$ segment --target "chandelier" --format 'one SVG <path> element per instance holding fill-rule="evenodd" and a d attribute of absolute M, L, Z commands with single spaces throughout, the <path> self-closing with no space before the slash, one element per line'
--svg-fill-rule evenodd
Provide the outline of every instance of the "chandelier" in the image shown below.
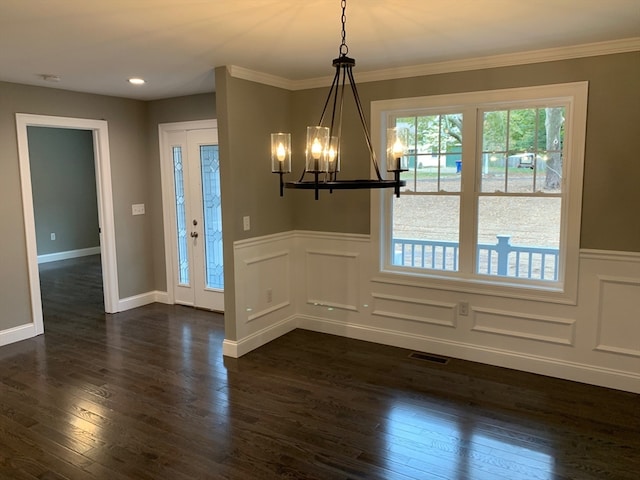
<path fill-rule="evenodd" d="M 346 0 L 342 0 L 341 32 L 342 36 L 339 51 L 339 57 L 333 60 L 335 74 L 317 126 L 307 126 L 306 160 L 304 169 L 298 181 L 284 181 L 283 174 L 291 172 L 291 133 L 271 133 L 271 146 L 272 172 L 280 175 L 280 196 L 283 196 L 284 188 L 307 189 L 314 190 L 316 201 L 319 196 L 319 190 L 364 189 L 393 188 L 396 196 L 400 196 L 400 187 L 405 186 L 406 182 L 400 179 L 401 172 L 407 171 L 405 157 L 407 141 L 407 130 L 399 127 L 387 129 L 386 171 L 393 174 L 393 179 L 384 179 L 381 175 L 352 71 L 356 60 L 347 56 L 348 52 L 346 41 Z M 343 107 L 346 94 L 349 89 L 352 93 L 367 147 L 371 164 L 375 173 L 375 178 L 361 179 L 339 179 L 339 175 L 341 160 Z M 345 88 L 348 82 L 350 89 Z"/>

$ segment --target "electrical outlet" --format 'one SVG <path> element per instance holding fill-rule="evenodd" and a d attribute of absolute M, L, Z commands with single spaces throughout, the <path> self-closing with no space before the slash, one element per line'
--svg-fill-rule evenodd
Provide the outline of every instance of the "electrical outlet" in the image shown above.
<path fill-rule="evenodd" d="M 250 216 L 244 216 L 243 219 L 243 225 L 244 231 L 249 231 L 250 229 Z"/>
<path fill-rule="evenodd" d="M 133 204 L 132 207 L 132 215 L 141 215 L 145 214 L 145 205 L 143 204 Z"/>
<path fill-rule="evenodd" d="M 273 300 L 273 293 L 271 288 L 270 288 L 266 290 L 266 301 L 267 303 L 271 303 Z"/>
<path fill-rule="evenodd" d="M 56 239 L 56 235 L 55 233 L 51 233 L 50 237 L 52 241 L 55 241 Z"/>
<path fill-rule="evenodd" d="M 469 314 L 469 306 L 468 302 L 460 302 L 458 306 L 459 311 L 459 315 L 464 316 L 468 316 Z"/>

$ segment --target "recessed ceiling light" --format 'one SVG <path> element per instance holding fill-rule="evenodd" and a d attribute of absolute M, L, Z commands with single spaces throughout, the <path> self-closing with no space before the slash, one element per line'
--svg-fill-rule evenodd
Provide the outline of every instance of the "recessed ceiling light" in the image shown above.
<path fill-rule="evenodd" d="M 130 78 L 128 79 L 129 83 L 136 85 L 142 85 L 146 83 L 144 79 L 140 78 Z"/>

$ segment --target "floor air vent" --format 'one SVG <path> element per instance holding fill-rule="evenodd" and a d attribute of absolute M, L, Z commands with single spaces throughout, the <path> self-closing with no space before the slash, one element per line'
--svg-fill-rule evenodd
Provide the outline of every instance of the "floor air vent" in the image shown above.
<path fill-rule="evenodd" d="M 436 355 L 418 352 L 413 352 L 408 356 L 411 358 L 434 363 L 445 365 L 449 363 L 449 358 Z"/>

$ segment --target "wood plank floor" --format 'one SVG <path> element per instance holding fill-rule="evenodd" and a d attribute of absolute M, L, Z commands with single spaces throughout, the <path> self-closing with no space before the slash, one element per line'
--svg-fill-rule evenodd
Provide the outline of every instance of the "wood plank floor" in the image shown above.
<path fill-rule="evenodd" d="M 562 479 L 591 480 L 640 478 L 640 396 L 616 391 L 452 359 L 447 365 L 411 358 L 406 350 L 300 330 L 291 333 L 239 359 L 222 358 L 223 316 L 184 307 L 155 304 L 115 315 L 103 314 L 98 256 L 43 265 L 41 275 L 46 335 L 0 348 L 0 479 L 320 479 L 362 479 L 539 480 Z"/>

